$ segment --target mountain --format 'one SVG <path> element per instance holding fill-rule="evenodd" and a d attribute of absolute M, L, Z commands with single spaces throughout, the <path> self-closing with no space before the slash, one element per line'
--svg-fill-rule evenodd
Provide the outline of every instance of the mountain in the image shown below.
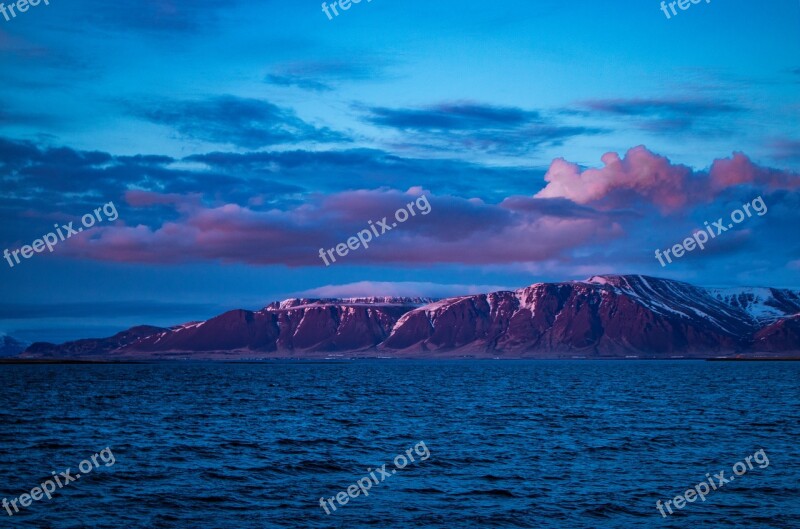
<path fill-rule="evenodd" d="M 25 343 L 5 334 L 0 334 L 0 358 L 11 357 L 15 356 L 24 351 L 28 344 Z"/>
<path fill-rule="evenodd" d="M 188 323 L 170 328 L 136 327 L 107 339 L 78 341 L 59 345 L 38 343 L 30 346 L 22 356 L 31 358 L 180 359 L 322 358 L 376 357 L 431 358 L 460 357 L 508 358 L 704 358 L 720 356 L 796 356 L 800 351 L 800 292 L 765 288 L 708 289 L 677 281 L 637 275 L 603 275 L 580 281 L 535 284 L 523 289 L 435 300 L 414 298 L 292 299 L 271 304 L 258 311 L 234 310 L 206 321 Z"/>
<path fill-rule="evenodd" d="M 292 299 L 273 303 L 259 311 L 233 310 L 206 321 L 192 322 L 169 328 L 149 327 L 136 327 L 110 338 L 81 340 L 60 345 L 45 343 L 35 343 L 24 352 L 24 358 L 90 358 L 101 359 L 162 358 L 245 358 L 275 356 L 299 358 L 373 349 L 388 336 L 398 319 L 408 311 L 431 302 L 429 298 L 400 298 L 373 297 L 342 299 Z"/>
<path fill-rule="evenodd" d="M 758 350 L 767 352 L 780 353 L 787 350 L 787 344 L 796 344 L 800 343 L 800 314 L 784 318 L 782 318 L 758 331 L 754 337 L 754 345 Z"/>
<path fill-rule="evenodd" d="M 749 314 L 752 319 L 760 323 L 770 323 L 784 317 L 788 314 L 795 314 L 800 312 L 800 292 L 770 288 L 731 288 L 727 289 L 707 289 L 710 294 L 717 299 L 727 304 L 740 309 Z"/>
<path fill-rule="evenodd" d="M 102 359 L 112 352 L 120 349 L 137 340 L 165 330 L 159 327 L 149 326 L 144 325 L 135 327 L 119 333 L 111 337 L 99 339 L 85 339 L 69 342 L 59 345 L 43 342 L 37 342 L 30 345 L 21 356 L 22 358 L 53 359 L 65 358 L 70 359 Z"/>

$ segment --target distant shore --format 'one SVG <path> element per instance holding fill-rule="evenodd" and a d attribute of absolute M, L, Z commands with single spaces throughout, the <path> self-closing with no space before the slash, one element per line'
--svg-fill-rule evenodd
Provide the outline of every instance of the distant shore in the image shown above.
<path fill-rule="evenodd" d="M 328 364 L 359 362 L 404 361 L 418 361 L 422 362 L 439 361 L 447 362 L 460 361 L 504 361 L 511 362 L 526 361 L 547 362 L 560 361 L 575 362 L 600 361 L 604 362 L 613 361 L 636 362 L 646 361 L 651 362 L 678 361 L 731 362 L 793 362 L 800 361 L 800 356 L 793 357 L 723 358 L 581 358 L 513 358 L 455 357 L 385 358 L 365 357 L 325 359 L 313 358 L 273 358 L 236 360 L 226 359 L 186 359 L 98 360 L 64 359 L 20 359 L 8 358 L 0 359 L 0 365 L 63 365 L 148 364 L 257 364 L 280 363 Z"/>

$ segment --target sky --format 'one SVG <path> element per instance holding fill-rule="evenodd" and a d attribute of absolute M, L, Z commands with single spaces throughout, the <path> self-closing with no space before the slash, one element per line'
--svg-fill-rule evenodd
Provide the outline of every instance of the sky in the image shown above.
<path fill-rule="evenodd" d="M 111 334 L 137 324 L 169 325 L 204 319 L 233 308 L 257 309 L 287 297 L 394 295 L 441 297 L 518 288 L 542 281 L 580 280 L 599 274 L 644 274 L 711 286 L 764 286 L 800 288 L 800 4 L 797 0 L 702 2 L 665 14 L 656 0 L 498 2 L 365 0 L 328 18 L 318 1 L 162 0 L 139 3 L 52 0 L 0 19 L 0 202 L 0 250 L 18 251 L 73 221 L 76 233 L 46 248 L 0 260 L 0 331 L 27 341 L 58 341 Z M 411 218 L 326 267 L 320 255 L 424 196 L 431 212 Z M 707 226 L 716 235 L 705 244 L 662 266 L 654 251 L 666 251 Z M 731 228 L 730 214 L 746 204 L 753 213 Z M 95 224 L 76 232 L 88 213 Z"/>

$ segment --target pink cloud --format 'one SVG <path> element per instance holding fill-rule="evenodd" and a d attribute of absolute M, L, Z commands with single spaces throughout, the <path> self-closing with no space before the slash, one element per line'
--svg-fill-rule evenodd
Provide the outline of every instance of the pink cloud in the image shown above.
<path fill-rule="evenodd" d="M 771 190 L 782 189 L 797 189 L 800 185 L 800 175 L 791 172 L 757 166 L 745 155 L 741 153 L 735 153 L 732 158 L 715 160 L 710 170 L 711 191 L 715 192 L 730 187 L 743 184 L 757 184 L 765 186 Z"/>
<path fill-rule="evenodd" d="M 572 248 L 617 237 L 622 233 L 621 226 L 601 214 L 588 218 L 572 218 L 551 215 L 534 207 L 523 208 L 519 204 L 542 202 L 532 198 L 518 198 L 512 207 L 449 196 L 436 196 L 417 187 L 404 192 L 389 189 L 349 191 L 327 196 L 318 196 L 293 209 L 261 211 L 234 204 L 211 207 L 195 203 L 192 198 L 132 192 L 127 195 L 129 204 L 138 206 L 173 205 L 181 217 L 155 227 L 114 225 L 95 228 L 63 249 L 67 254 L 94 259 L 129 262 L 166 263 L 201 261 L 242 262 L 252 264 L 281 264 L 289 266 L 325 266 L 318 254 L 320 248 L 331 249 L 369 227 L 368 220 L 376 222 L 386 217 L 391 226 L 395 211 L 415 201 L 424 193 L 432 207 L 426 216 L 419 213 L 371 242 L 368 249 L 361 248 L 338 260 L 348 264 L 387 263 L 503 263 L 550 259 L 563 259 Z"/>
<path fill-rule="evenodd" d="M 749 158 L 740 153 L 735 153 L 732 158 L 714 160 L 709 171 L 695 171 L 688 166 L 672 163 L 667 157 L 656 155 L 643 146 L 631 148 L 622 159 L 617 153 L 609 152 L 602 156 L 603 168 L 582 170 L 578 165 L 562 159 L 554 160 L 545 176 L 547 186 L 536 194 L 536 198 L 565 198 L 579 204 L 589 204 L 603 208 L 612 208 L 630 205 L 638 199 L 656 205 L 662 212 L 673 212 L 689 205 L 712 201 L 724 189 L 744 184 L 762 185 L 770 189 L 794 189 L 800 185 L 800 177 L 794 173 L 756 166 Z"/>
<path fill-rule="evenodd" d="M 644 147 L 640 146 L 629 150 L 624 158 L 613 152 L 606 153 L 602 158 L 604 168 L 581 171 L 580 167 L 563 159 L 554 160 L 545 176 L 548 185 L 535 196 L 539 198 L 566 198 L 580 204 L 588 204 L 611 198 L 617 194 L 616 200 L 607 200 L 613 208 L 623 204 L 630 195 L 638 195 L 666 210 L 676 209 L 685 205 L 689 198 L 686 188 L 687 178 L 693 173 L 689 167 L 681 165 L 673 165 L 666 157 L 655 155 Z"/>
<path fill-rule="evenodd" d="M 444 264 L 495 265 L 549 263 L 573 264 L 583 259 L 595 263 L 609 253 L 610 243 L 643 233 L 642 226 L 668 212 L 692 213 L 692 209 L 707 205 L 726 190 L 747 185 L 770 190 L 798 188 L 800 180 L 796 174 L 757 166 L 742 154 L 713 162 L 708 171 L 695 171 L 639 146 L 628 151 L 623 158 L 612 152 L 603 156 L 603 168 L 585 169 L 561 159 L 555 160 L 546 175 L 547 186 L 533 197 L 509 196 L 498 204 L 446 195 L 439 195 L 415 186 L 405 191 L 386 188 L 311 195 L 304 204 L 286 209 L 263 210 L 254 205 L 204 203 L 199 196 L 130 191 L 125 196 L 131 208 L 152 208 L 154 216 L 167 206 L 178 214 L 132 227 L 119 222 L 91 229 L 59 250 L 63 255 L 109 261 L 152 263 L 216 262 L 291 266 L 325 266 L 318 251 L 334 248 L 386 217 L 390 226 L 396 211 L 426 195 L 431 208 L 428 215 L 419 213 L 369 242 L 369 249 L 359 248 L 336 260 L 335 266 L 377 264 L 409 265 Z M 696 221 L 678 221 L 676 216 L 665 229 L 690 230 Z M 731 244 L 739 240 L 729 235 Z"/>

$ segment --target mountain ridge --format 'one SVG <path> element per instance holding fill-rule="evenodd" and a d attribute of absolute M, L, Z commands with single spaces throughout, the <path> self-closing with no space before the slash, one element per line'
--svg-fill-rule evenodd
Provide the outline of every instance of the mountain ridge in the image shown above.
<path fill-rule="evenodd" d="M 0 358 L 12 357 L 21 353 L 27 348 L 29 344 L 4 333 L 0 333 Z"/>
<path fill-rule="evenodd" d="M 257 311 L 233 310 L 201 322 L 191 322 L 167 328 L 138 326 L 109 338 L 53 344 L 38 342 L 27 348 L 20 358 L 183 359 L 324 358 L 382 357 L 395 358 L 441 358 L 464 357 L 493 358 L 707 358 L 721 356 L 790 356 L 800 351 L 800 291 L 759 287 L 730 289 L 705 288 L 678 281 L 647 276 L 610 274 L 591 277 L 584 281 L 537 283 L 520 289 L 439 299 L 379 296 L 354 298 L 294 298 L 272 303 Z"/>

